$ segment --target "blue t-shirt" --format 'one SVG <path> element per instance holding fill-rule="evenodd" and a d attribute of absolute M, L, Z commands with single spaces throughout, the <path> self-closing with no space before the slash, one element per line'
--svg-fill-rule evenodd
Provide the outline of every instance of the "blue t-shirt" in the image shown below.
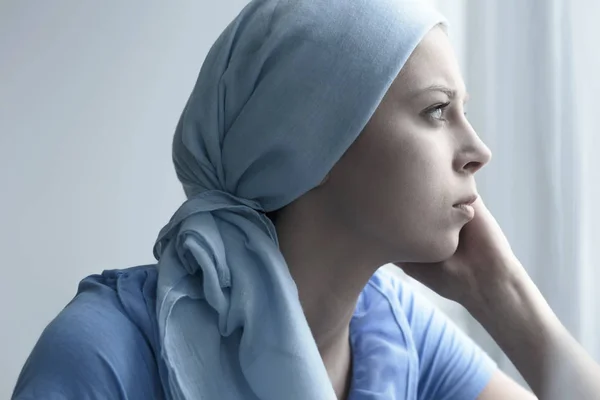
<path fill-rule="evenodd" d="M 47 399 L 108 400 L 169 400 L 167 369 L 162 360 L 155 313 L 157 273 L 155 266 L 149 265 L 120 270 L 107 271 L 86 278 L 80 283 L 77 295 L 45 329 L 25 364 L 17 382 L 13 397 L 17 400 Z M 488 383 L 496 367 L 489 357 L 428 301 L 411 290 L 410 286 L 384 269 L 380 269 L 373 276 L 362 292 L 351 322 L 351 342 L 353 354 L 353 373 L 349 400 L 474 400 Z"/>

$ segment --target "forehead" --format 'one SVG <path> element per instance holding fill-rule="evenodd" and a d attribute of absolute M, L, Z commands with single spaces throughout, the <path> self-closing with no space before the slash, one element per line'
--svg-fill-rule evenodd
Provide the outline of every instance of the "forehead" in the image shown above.
<path fill-rule="evenodd" d="M 464 93 L 464 84 L 458 63 L 449 39 L 445 31 L 440 27 L 435 27 L 426 35 L 413 52 L 398 75 L 390 90 L 398 95 L 405 97 L 413 95 L 423 88 L 434 85 L 446 86 L 459 92 Z"/>

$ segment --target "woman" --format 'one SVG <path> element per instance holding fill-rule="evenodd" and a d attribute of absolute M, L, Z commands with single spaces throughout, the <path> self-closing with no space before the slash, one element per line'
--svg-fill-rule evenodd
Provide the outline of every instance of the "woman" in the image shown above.
<path fill-rule="evenodd" d="M 490 160 L 490 153 L 464 117 L 465 87 L 439 15 L 420 2 L 407 0 L 256 0 L 251 2 L 217 40 L 208 56 L 176 130 L 172 157 L 188 198 L 160 234 L 155 247 L 158 264 L 105 273 L 83 279 L 76 297 L 45 330 L 20 374 L 14 399 L 353 399 L 529 399 L 534 397 L 496 369 L 487 356 L 421 297 L 378 266 L 394 262 L 432 288 L 467 307 L 494 336 L 541 398 L 597 398 L 599 369 L 565 331 L 528 278 L 489 212 L 477 197 L 474 174 Z"/>

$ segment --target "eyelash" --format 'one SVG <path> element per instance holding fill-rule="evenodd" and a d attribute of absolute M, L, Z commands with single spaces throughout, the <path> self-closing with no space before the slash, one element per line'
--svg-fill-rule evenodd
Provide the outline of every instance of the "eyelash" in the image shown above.
<path fill-rule="evenodd" d="M 445 122 L 448 120 L 445 118 L 443 118 L 444 113 L 449 105 L 451 104 L 450 102 L 446 102 L 444 103 L 438 104 L 426 110 L 425 113 L 428 119 L 434 122 Z M 433 113 L 438 111 L 439 109 L 442 113 L 442 117 L 438 118 L 433 117 Z M 465 117 L 467 116 L 467 112 L 466 111 L 463 113 Z"/>

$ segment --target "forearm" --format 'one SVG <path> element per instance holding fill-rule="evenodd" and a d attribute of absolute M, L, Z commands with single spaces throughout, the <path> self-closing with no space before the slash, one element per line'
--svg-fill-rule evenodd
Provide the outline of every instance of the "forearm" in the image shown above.
<path fill-rule="evenodd" d="M 530 279 L 524 274 L 517 274 L 509 278 L 503 279 L 492 289 L 478 296 L 477 302 L 465 305 L 490 334 L 517 368 L 538 397 L 543 400 L 579 399 L 583 400 L 600 399 L 600 368 L 566 330 L 552 311 L 543 297 Z"/>

